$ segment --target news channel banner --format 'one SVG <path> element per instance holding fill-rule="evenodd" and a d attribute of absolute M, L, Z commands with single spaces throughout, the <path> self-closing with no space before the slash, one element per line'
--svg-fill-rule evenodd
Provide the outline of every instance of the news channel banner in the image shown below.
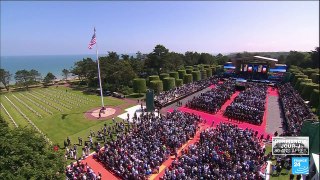
<path fill-rule="evenodd" d="M 284 155 L 288 155 L 292 156 L 292 174 L 296 175 L 300 174 L 304 175 L 309 174 L 309 137 L 273 137 L 272 140 L 272 155 L 278 156 L 277 155 L 283 156 Z"/>

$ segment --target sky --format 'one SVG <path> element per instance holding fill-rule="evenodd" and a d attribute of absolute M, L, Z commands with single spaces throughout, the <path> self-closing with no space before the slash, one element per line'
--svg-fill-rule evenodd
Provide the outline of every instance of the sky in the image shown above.
<path fill-rule="evenodd" d="M 150 53 L 157 44 L 162 44 L 171 51 L 183 53 L 187 51 L 192 51 L 212 53 L 249 52 L 284 51 L 296 50 L 301 51 L 310 51 L 319 45 L 319 1 L 304 1 L 298 2 L 278 1 L 204 1 L 200 2 L 190 1 L 183 2 L 179 1 L 172 2 L 166 1 L 136 1 L 132 2 L 99 1 L 92 2 L 86 1 L 58 1 L 54 2 L 44 1 L 15 2 L 1 1 L 1 56 L 22 55 L 57 55 L 80 54 L 94 54 L 95 50 L 88 50 L 88 44 L 93 34 L 93 27 L 96 27 L 98 51 L 104 53 L 111 51 L 122 53 L 134 53 L 138 51 L 145 53 Z"/>

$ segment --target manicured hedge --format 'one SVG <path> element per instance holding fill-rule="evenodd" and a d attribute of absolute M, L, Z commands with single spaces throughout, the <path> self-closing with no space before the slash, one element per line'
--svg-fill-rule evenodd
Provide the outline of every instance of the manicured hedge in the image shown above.
<path fill-rule="evenodd" d="M 201 73 L 201 79 L 207 79 L 207 72 L 204 70 L 200 71 Z"/>
<path fill-rule="evenodd" d="M 181 79 L 176 79 L 175 81 L 176 87 L 182 86 L 183 84 L 183 80 Z"/>
<path fill-rule="evenodd" d="M 313 82 L 310 80 L 312 79 L 302 78 L 298 78 L 298 79 L 294 87 L 297 91 L 298 90 L 301 88 L 300 86 L 302 82 L 309 83 Z M 302 89 L 301 90 L 302 92 Z"/>
<path fill-rule="evenodd" d="M 194 71 L 199 71 L 199 68 L 198 67 L 194 67 L 193 70 Z"/>
<path fill-rule="evenodd" d="M 192 73 L 193 81 L 197 81 L 201 80 L 201 78 L 200 71 L 192 71 Z"/>
<path fill-rule="evenodd" d="M 194 69 L 186 69 L 186 73 L 189 74 L 191 74 L 193 70 Z"/>
<path fill-rule="evenodd" d="M 167 91 L 171 89 L 175 88 L 175 78 L 169 77 L 168 78 L 164 78 L 163 81 L 163 87 L 164 91 Z"/>
<path fill-rule="evenodd" d="M 306 85 L 305 83 L 304 89 L 303 87 L 302 93 L 301 95 L 303 99 L 308 100 L 311 100 L 309 99 L 310 97 L 310 96 L 314 89 L 317 90 L 319 89 L 319 85 L 314 83 L 307 83 Z"/>
<path fill-rule="evenodd" d="M 311 76 L 312 82 L 315 83 L 319 84 L 319 73 L 313 73 Z"/>
<path fill-rule="evenodd" d="M 310 96 L 310 105 L 314 107 L 319 107 L 320 101 L 319 90 L 317 89 L 313 89 L 313 90 Z"/>
<path fill-rule="evenodd" d="M 193 66 L 185 66 L 185 69 L 193 69 Z"/>
<path fill-rule="evenodd" d="M 186 70 L 178 70 L 179 78 L 179 79 L 183 79 L 184 77 L 185 74 L 186 76 Z"/>
<path fill-rule="evenodd" d="M 314 73 L 319 73 L 319 70 L 317 69 L 306 68 L 308 69 L 305 69 L 304 68 L 303 73 L 309 77 L 310 78 L 312 77 L 310 76 Z"/>
<path fill-rule="evenodd" d="M 213 67 L 210 67 L 212 71 L 212 74 L 216 74 L 216 67 L 212 66 Z"/>
<path fill-rule="evenodd" d="M 306 85 L 307 84 L 309 83 L 305 82 L 302 81 L 298 87 L 298 89 L 297 89 L 300 95 L 302 94 L 302 91 Z"/>
<path fill-rule="evenodd" d="M 171 77 L 176 78 L 174 79 L 179 79 L 179 75 L 178 72 L 170 72 L 169 75 Z"/>
<path fill-rule="evenodd" d="M 142 93 L 146 92 L 146 80 L 141 78 L 137 78 L 133 80 L 133 91 L 136 93 Z"/>
<path fill-rule="evenodd" d="M 183 80 L 184 84 L 187 84 L 193 82 L 193 79 L 192 74 L 187 74 L 185 75 Z"/>
<path fill-rule="evenodd" d="M 157 80 L 160 80 L 159 76 L 155 75 L 151 76 L 149 76 L 149 82 Z"/>
<path fill-rule="evenodd" d="M 162 80 L 169 77 L 169 74 L 165 73 L 161 73 L 160 76 L 160 80 Z"/>
<path fill-rule="evenodd" d="M 155 81 L 150 81 L 150 88 L 154 90 L 156 94 L 157 94 L 163 91 L 163 82 L 160 80 L 153 80 Z"/>
<path fill-rule="evenodd" d="M 208 64 L 202 66 L 206 69 L 210 68 L 210 65 L 206 65 Z"/>
<path fill-rule="evenodd" d="M 293 84 L 294 86 L 297 82 L 298 78 L 308 78 L 308 76 L 304 75 L 295 75 L 293 80 Z"/>
<path fill-rule="evenodd" d="M 211 77 L 212 75 L 212 69 L 208 68 L 206 70 L 205 68 L 207 75 L 207 77 Z"/>

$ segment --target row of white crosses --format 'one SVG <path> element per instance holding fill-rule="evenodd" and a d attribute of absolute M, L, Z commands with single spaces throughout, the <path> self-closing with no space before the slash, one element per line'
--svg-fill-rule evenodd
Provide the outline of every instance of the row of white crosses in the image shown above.
<path fill-rule="evenodd" d="M 7 114 L 11 121 L 15 126 L 16 127 L 18 127 L 17 123 L 16 123 L 10 114 L 6 109 L 2 103 L 0 103 L 1 106 L 4 110 L 6 114 Z"/>
<path fill-rule="evenodd" d="M 31 121 L 33 120 L 31 120 L 17 107 L 8 97 L 4 95 L 5 97 L 18 112 L 30 123 L 28 124 L 31 124 L 33 128 L 37 130 L 44 138 L 48 143 L 52 144 L 52 142 L 48 139 L 50 138 L 47 138 L 45 134 Z"/>
<path fill-rule="evenodd" d="M 78 103 L 74 102 L 73 101 L 66 98 L 57 94 L 53 93 L 50 91 L 46 91 L 48 90 L 44 91 L 40 91 L 42 92 L 46 95 L 55 97 L 66 101 L 69 103 L 78 107 L 80 106 Z"/>
<path fill-rule="evenodd" d="M 14 98 L 26 107 L 35 114 L 39 117 L 42 118 L 42 115 L 35 110 L 29 106 L 23 101 L 18 98 L 14 95 L 12 95 Z"/>
<path fill-rule="evenodd" d="M 63 111 L 61 108 L 57 107 L 51 103 L 33 94 L 29 93 L 27 93 L 36 99 L 43 102 L 52 107 L 61 112 Z"/>
<path fill-rule="evenodd" d="M 61 91 L 57 90 L 54 91 L 58 91 L 62 93 L 65 93 L 74 97 L 77 98 L 92 102 L 94 102 L 94 101 L 88 98 L 82 96 L 74 93 Z"/>
<path fill-rule="evenodd" d="M 75 96 L 69 96 L 71 95 L 67 94 L 63 91 L 58 91 L 47 89 L 47 91 L 51 91 L 50 92 L 58 95 L 71 100 L 80 102 L 81 103 L 87 104 L 89 103 L 85 100 L 81 100 L 80 98 L 73 97 Z"/>
<path fill-rule="evenodd" d="M 45 111 L 51 115 L 53 115 L 53 113 L 45 107 L 38 103 L 34 101 L 28 97 L 21 93 L 19 93 L 19 95 L 25 98 L 31 102 L 33 104 Z"/>
<path fill-rule="evenodd" d="M 32 92 L 34 93 L 45 98 L 47 98 L 51 100 L 64 107 L 68 109 L 72 109 L 73 108 L 69 106 L 63 103 L 62 103 L 54 98 L 53 98 L 49 96 L 47 96 L 35 91 Z"/>

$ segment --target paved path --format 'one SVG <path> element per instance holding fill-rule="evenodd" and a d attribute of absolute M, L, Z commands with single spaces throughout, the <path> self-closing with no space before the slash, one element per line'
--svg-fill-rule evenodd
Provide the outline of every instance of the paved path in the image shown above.
<path fill-rule="evenodd" d="M 280 135 L 283 131 L 282 126 L 282 113 L 280 107 L 279 101 L 277 93 L 269 93 L 271 94 L 267 96 L 268 100 L 268 105 L 267 110 L 268 108 L 267 115 L 267 123 L 266 132 L 272 134 L 277 130 Z M 273 90 L 276 91 L 278 90 Z"/>

